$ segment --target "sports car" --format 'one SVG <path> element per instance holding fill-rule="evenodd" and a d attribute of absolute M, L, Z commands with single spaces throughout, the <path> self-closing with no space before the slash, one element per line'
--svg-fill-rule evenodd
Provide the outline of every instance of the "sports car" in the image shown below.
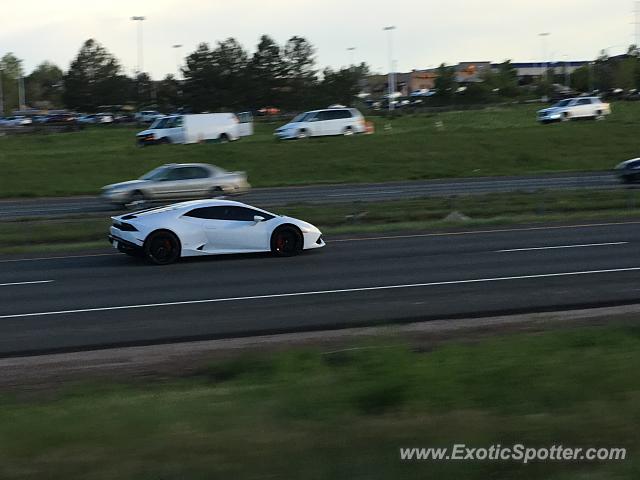
<path fill-rule="evenodd" d="M 151 262 L 160 265 L 170 264 L 182 257 L 260 252 L 271 252 L 278 256 L 294 256 L 305 250 L 320 248 L 325 246 L 320 230 L 309 223 L 290 217 L 279 215 L 235 201 L 211 199 L 185 202 L 163 207 L 158 207 L 113 217 L 108 241 L 120 252 L 136 256 L 143 256 Z"/>

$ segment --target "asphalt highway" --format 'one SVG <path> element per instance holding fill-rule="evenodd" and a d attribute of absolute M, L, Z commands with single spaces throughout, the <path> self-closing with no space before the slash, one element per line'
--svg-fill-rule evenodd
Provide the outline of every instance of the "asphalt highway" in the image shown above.
<path fill-rule="evenodd" d="M 220 256 L 186 260 L 160 268 L 106 249 L 102 254 L 0 259 L 0 356 L 5 356 L 228 337 L 410 321 L 590 307 L 638 302 L 640 291 L 640 222 L 632 223 L 510 229 L 489 231 L 328 239 L 327 247 L 285 260 L 267 255 Z"/>
<path fill-rule="evenodd" d="M 377 184 L 347 184 L 255 189 L 248 194 L 238 198 L 240 201 L 265 207 L 304 202 L 309 203 L 346 203 L 356 201 L 382 201 L 414 198 L 471 195 L 520 191 L 527 192 L 542 190 L 573 189 L 608 189 L 623 188 L 611 172 L 592 172 L 588 173 L 538 175 L 534 176 L 474 178 L 383 183 Z M 82 197 L 0 200 L 0 219 L 78 214 L 84 213 L 108 212 L 114 208 L 98 197 Z"/>

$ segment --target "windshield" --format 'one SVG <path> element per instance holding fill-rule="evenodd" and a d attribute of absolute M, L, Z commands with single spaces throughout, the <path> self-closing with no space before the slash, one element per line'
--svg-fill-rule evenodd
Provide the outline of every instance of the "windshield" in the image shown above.
<path fill-rule="evenodd" d="M 167 128 L 167 124 L 171 119 L 171 117 L 161 117 L 163 118 L 156 119 L 150 127 L 150 129 L 160 129 Z"/>
<path fill-rule="evenodd" d="M 295 117 L 294 118 L 290 123 L 295 123 L 305 121 L 306 118 L 310 116 L 310 112 L 306 112 L 300 114 Z"/>
<path fill-rule="evenodd" d="M 170 169 L 169 167 L 163 166 L 155 169 L 140 177 L 140 180 L 158 181 L 166 177 Z"/>
<path fill-rule="evenodd" d="M 554 107 L 563 107 L 567 106 L 570 102 L 572 100 L 568 99 L 565 99 L 555 104 Z"/>

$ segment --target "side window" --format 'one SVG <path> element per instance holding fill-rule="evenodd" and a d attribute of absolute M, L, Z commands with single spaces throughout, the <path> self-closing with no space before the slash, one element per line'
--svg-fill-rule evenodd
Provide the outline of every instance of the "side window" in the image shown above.
<path fill-rule="evenodd" d="M 181 127 L 183 126 L 183 122 L 182 117 L 173 117 L 167 126 L 167 128 L 174 128 Z"/>
<path fill-rule="evenodd" d="M 242 112 L 237 114 L 237 117 L 239 121 L 239 123 L 250 123 L 254 120 L 253 119 L 251 112 Z"/>
<path fill-rule="evenodd" d="M 165 180 L 170 181 L 181 180 L 182 178 L 182 172 L 183 168 L 173 168 L 169 172 L 168 171 L 164 177 Z"/>
<path fill-rule="evenodd" d="M 188 212 L 184 216 L 196 218 L 214 220 L 221 220 L 225 219 L 228 208 L 219 206 L 217 207 L 207 207 L 197 208 Z"/>
<path fill-rule="evenodd" d="M 352 117 L 351 112 L 348 110 L 337 110 L 335 114 L 337 119 L 347 119 Z"/>
<path fill-rule="evenodd" d="M 333 119 L 332 116 L 332 112 L 330 111 L 322 111 L 318 113 L 317 112 L 316 116 L 319 121 L 324 121 Z"/>
<path fill-rule="evenodd" d="M 185 167 L 178 169 L 180 171 L 179 175 L 180 179 L 188 180 L 191 179 L 199 179 L 206 178 L 209 176 L 207 171 L 201 167 Z"/>
<path fill-rule="evenodd" d="M 591 103 L 591 99 L 587 98 L 583 99 L 580 99 L 577 104 L 578 105 L 590 105 Z"/>
<path fill-rule="evenodd" d="M 263 217 L 268 220 L 274 217 L 270 215 L 251 209 L 243 207 L 232 206 L 228 208 L 228 216 L 227 220 L 242 221 L 254 221 L 254 216 L 258 215 Z"/>

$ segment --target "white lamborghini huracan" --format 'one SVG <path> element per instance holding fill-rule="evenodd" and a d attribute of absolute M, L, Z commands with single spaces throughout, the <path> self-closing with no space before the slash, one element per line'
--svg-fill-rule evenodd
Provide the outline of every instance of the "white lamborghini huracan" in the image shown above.
<path fill-rule="evenodd" d="M 222 254 L 231 254 L 270 251 L 279 256 L 293 256 L 304 250 L 320 248 L 325 245 L 320 231 L 309 223 L 290 217 L 277 215 L 239 202 L 212 199 L 184 202 L 169 206 L 154 208 L 119 216 L 112 217 L 109 240 L 113 246 L 121 252 L 133 255 L 140 255 L 157 264 L 169 264 L 182 257 Z"/>

